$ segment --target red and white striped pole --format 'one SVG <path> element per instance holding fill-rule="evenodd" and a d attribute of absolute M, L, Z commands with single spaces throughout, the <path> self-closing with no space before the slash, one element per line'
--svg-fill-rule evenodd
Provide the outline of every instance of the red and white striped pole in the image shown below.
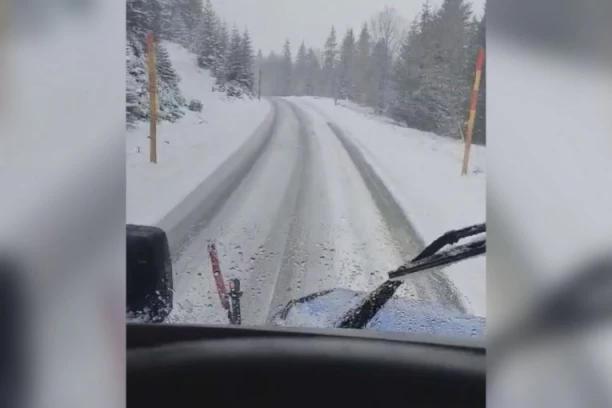
<path fill-rule="evenodd" d="M 484 64 L 485 53 L 484 49 L 480 49 L 477 56 L 476 67 L 476 71 L 474 85 L 472 93 L 470 110 L 465 141 L 465 146 L 462 170 L 462 175 L 467 175 L 469 160 L 472 137 L 476 115 L 476 111 L 479 91 L 482 73 L 482 69 Z"/>

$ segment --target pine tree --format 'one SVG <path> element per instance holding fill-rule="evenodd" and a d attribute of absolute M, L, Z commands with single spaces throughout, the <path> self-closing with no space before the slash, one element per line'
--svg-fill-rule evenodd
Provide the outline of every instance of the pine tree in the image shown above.
<path fill-rule="evenodd" d="M 148 0 L 149 8 L 151 13 L 150 18 L 151 29 L 156 36 L 156 37 L 160 38 L 161 34 L 161 30 L 162 22 L 161 23 L 162 14 L 161 5 L 158 0 Z"/>
<path fill-rule="evenodd" d="M 264 60 L 261 67 L 262 71 L 262 95 L 273 96 L 281 96 L 283 91 L 281 88 L 282 85 L 280 79 L 282 75 L 283 66 L 282 57 L 273 52 L 271 52 Z"/>
<path fill-rule="evenodd" d="M 156 41 L 162 36 L 168 37 L 176 35 L 176 26 L 171 26 L 172 30 L 165 31 L 167 28 L 168 18 L 179 15 L 177 7 L 186 5 L 184 3 L 172 4 L 164 0 L 127 0 L 126 5 L 126 116 L 128 123 L 149 119 L 149 87 L 147 59 L 147 34 L 152 31 L 156 34 Z M 160 119 L 174 121 L 182 116 L 185 102 L 180 90 L 178 76 L 172 67 L 170 59 L 165 48 L 158 43 L 156 47 L 156 65 L 158 73 L 158 80 L 157 87 Z M 185 40 L 182 36 L 179 40 Z"/>
<path fill-rule="evenodd" d="M 428 96 L 423 89 L 426 84 L 426 78 L 422 75 L 428 72 L 421 67 L 431 67 L 424 55 L 419 52 L 420 28 L 422 24 L 415 20 L 408 34 L 404 38 L 401 44 L 399 54 L 393 69 L 393 84 L 396 95 L 392 108 L 391 114 L 408 125 L 423 130 L 434 130 L 435 126 L 428 108 Z"/>
<path fill-rule="evenodd" d="M 238 82 L 243 86 L 247 93 L 252 95 L 254 88 L 253 60 L 254 58 L 252 44 L 248 30 L 245 30 L 241 39 L 240 49 L 241 53 L 240 58 L 241 67 Z"/>
<path fill-rule="evenodd" d="M 355 45 L 355 37 L 352 29 L 349 29 L 346 34 L 341 48 L 339 68 L 339 97 L 341 98 L 353 100 L 355 95 L 355 56 L 356 52 Z"/>
<path fill-rule="evenodd" d="M 324 96 L 336 97 L 337 91 L 336 71 L 337 65 L 337 54 L 338 56 L 337 45 L 336 32 L 334 27 L 332 27 L 331 32 L 325 43 L 324 52 L 323 70 L 324 90 Z"/>
<path fill-rule="evenodd" d="M 438 123 L 436 119 L 437 109 L 435 105 L 436 93 L 435 83 L 440 71 L 440 66 L 437 55 L 437 42 L 434 24 L 434 17 L 429 3 L 426 1 L 423 6 L 419 17 L 413 21 L 409 32 L 402 40 L 399 55 L 394 67 L 393 78 L 396 97 L 393 102 L 391 113 L 393 117 L 406 123 L 408 126 L 427 131 L 437 131 Z"/>
<path fill-rule="evenodd" d="M 307 70 L 306 79 L 304 89 L 304 94 L 309 96 L 318 95 L 318 91 L 317 86 L 321 78 L 321 69 L 320 65 L 319 60 L 313 48 L 309 48 L 306 58 Z"/>
<path fill-rule="evenodd" d="M 149 99 L 147 73 L 144 58 L 144 53 L 136 51 L 139 46 L 128 40 L 126 47 L 126 120 L 128 124 L 132 124 L 138 121 L 149 119 Z"/>
<path fill-rule="evenodd" d="M 201 67 L 211 69 L 216 66 L 218 54 L 218 34 L 217 24 L 218 20 L 210 0 L 207 0 L 200 23 L 198 39 L 198 62 Z"/>
<path fill-rule="evenodd" d="M 203 17 L 203 0 L 187 0 L 186 6 L 189 12 L 189 20 L 187 26 L 188 26 L 189 44 L 188 48 L 193 52 L 197 53 L 199 46 L 199 37 L 200 35 L 199 30 Z"/>
<path fill-rule="evenodd" d="M 145 47 L 147 34 L 151 31 L 153 31 L 155 18 L 150 2 L 143 0 L 126 0 L 126 30 L 128 37 Z"/>
<path fill-rule="evenodd" d="M 238 80 L 240 74 L 241 68 L 241 37 L 238 29 L 235 25 L 232 30 L 230 43 L 228 51 L 226 69 L 228 82 Z"/>
<path fill-rule="evenodd" d="M 211 71 L 216 79 L 217 85 L 223 86 L 227 80 L 227 73 L 226 69 L 227 65 L 227 60 L 229 52 L 230 41 L 228 28 L 226 22 L 218 22 L 217 27 L 217 31 L 215 34 L 215 57 L 213 66 L 211 67 Z"/>
<path fill-rule="evenodd" d="M 284 45 L 283 49 L 283 53 L 281 69 L 281 76 L 280 80 L 281 84 L 281 96 L 288 96 L 293 94 L 293 90 L 291 89 L 293 73 L 293 62 L 290 44 L 289 40 L 287 39 Z"/>
<path fill-rule="evenodd" d="M 293 83 L 292 87 L 295 95 L 301 96 L 305 94 L 306 83 L 308 72 L 309 67 L 308 66 L 307 53 L 305 44 L 302 42 L 298 50 L 298 55 L 297 53 L 294 74 L 292 79 Z"/>
<path fill-rule="evenodd" d="M 379 40 L 374 46 L 370 62 L 370 76 L 368 96 L 368 105 L 372 106 L 377 114 L 382 114 L 386 112 L 390 102 L 390 86 L 392 61 L 391 52 L 388 48 L 385 40 Z"/>
<path fill-rule="evenodd" d="M 452 137 L 458 138 L 465 127 L 476 49 L 477 45 L 470 45 L 470 40 L 474 38 L 474 25 L 469 4 L 462 0 L 444 0 L 440 10 L 433 11 L 428 2 L 423 5 L 419 19 L 414 21 L 408 34 L 403 40 L 399 55 L 394 67 L 394 89 L 396 96 L 393 103 L 392 116 L 405 122 L 408 126 Z"/>
<path fill-rule="evenodd" d="M 469 58 L 468 47 L 469 41 L 468 30 L 471 13 L 470 5 L 463 0 L 445 0 L 432 23 L 432 32 L 437 46 L 434 52 L 435 68 L 429 82 L 429 92 L 433 102 L 434 118 L 437 124 L 437 133 L 458 138 L 464 126 L 466 116 L 465 105 L 469 98 L 470 83 L 465 76 L 465 60 Z"/>
<path fill-rule="evenodd" d="M 184 114 L 183 107 L 187 104 L 181 93 L 179 86 L 180 79 L 173 68 L 167 51 L 162 45 L 158 44 L 156 48 L 156 54 L 157 76 L 158 84 L 157 84 L 159 104 L 159 119 L 173 122 L 182 117 Z"/>
<path fill-rule="evenodd" d="M 169 38 L 170 40 L 178 43 L 187 48 L 190 47 L 192 40 L 192 30 L 196 29 L 194 19 L 200 16 L 194 16 L 191 11 L 189 5 L 189 0 L 173 0 L 171 3 L 171 20 Z"/>
<path fill-rule="evenodd" d="M 356 85 L 356 97 L 359 102 L 363 104 L 367 103 L 368 83 L 371 68 L 370 65 L 371 47 L 372 48 L 370 35 L 367 24 L 364 23 L 359 38 L 357 45 L 357 54 L 355 67 L 356 79 L 355 77 Z"/>
<path fill-rule="evenodd" d="M 173 9 L 172 0 L 157 0 L 160 7 L 159 24 L 159 35 L 161 39 L 172 41 L 174 40 L 173 35 L 173 29 L 172 25 L 173 15 Z"/>

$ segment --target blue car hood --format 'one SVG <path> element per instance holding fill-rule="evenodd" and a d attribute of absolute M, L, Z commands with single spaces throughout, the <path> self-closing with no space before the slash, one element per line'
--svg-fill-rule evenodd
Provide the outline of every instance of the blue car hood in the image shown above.
<path fill-rule="evenodd" d="M 393 297 L 387 303 L 368 324 L 366 330 L 391 333 L 405 333 L 478 339 L 484 340 L 486 336 L 486 319 L 481 317 L 454 313 L 445 309 L 440 305 L 418 302 L 407 298 Z M 317 328 L 330 328 L 335 327 L 337 323 L 345 313 L 359 304 L 367 294 L 343 289 L 335 289 L 319 296 L 313 296 L 308 299 L 295 302 L 275 316 L 273 323 L 280 326 Z"/>

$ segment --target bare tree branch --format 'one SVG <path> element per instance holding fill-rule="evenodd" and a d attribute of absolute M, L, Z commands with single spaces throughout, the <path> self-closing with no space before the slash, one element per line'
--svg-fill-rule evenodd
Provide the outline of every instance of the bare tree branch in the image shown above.
<path fill-rule="evenodd" d="M 382 40 L 394 56 L 398 50 L 404 30 L 404 22 L 395 8 L 389 6 L 385 6 L 384 10 L 372 17 L 369 24 L 372 37 L 375 43 Z"/>

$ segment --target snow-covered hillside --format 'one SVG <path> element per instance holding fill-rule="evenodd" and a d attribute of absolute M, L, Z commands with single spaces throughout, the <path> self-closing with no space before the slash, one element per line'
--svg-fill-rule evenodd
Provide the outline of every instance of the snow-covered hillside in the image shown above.
<path fill-rule="evenodd" d="M 149 163 L 149 123 L 139 123 L 126 133 L 127 153 L 127 223 L 154 225 L 178 204 L 249 138 L 270 112 L 270 107 L 267 101 L 228 99 L 224 94 L 212 92 L 214 80 L 207 70 L 200 69 L 197 64 L 197 57 L 182 46 L 171 42 L 164 42 L 163 46 L 167 49 L 174 68 L 181 79 L 180 88 L 187 101 L 198 99 L 203 103 L 202 113 L 187 111 L 184 117 L 175 123 L 162 123 L 158 125 L 157 136 L 158 164 Z"/>

